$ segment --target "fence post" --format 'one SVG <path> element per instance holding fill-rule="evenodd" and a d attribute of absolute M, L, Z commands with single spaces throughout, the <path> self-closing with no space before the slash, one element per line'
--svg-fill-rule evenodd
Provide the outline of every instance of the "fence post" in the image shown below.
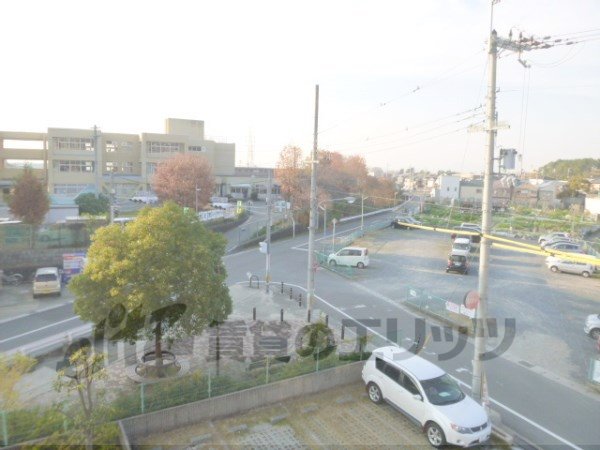
<path fill-rule="evenodd" d="M 299 307 L 303 306 L 302 305 L 302 295 L 300 292 L 299 297 L 298 303 L 299 301 Z"/>
<path fill-rule="evenodd" d="M 284 320 L 284 311 L 283 307 L 280 311 L 280 322 L 283 322 Z"/>
<path fill-rule="evenodd" d="M 319 359 L 320 353 L 320 349 L 317 345 L 317 352 L 316 357 L 317 355 L 316 362 L 316 372 L 320 371 L 319 370 Z"/>
<path fill-rule="evenodd" d="M 269 382 L 269 364 L 270 360 L 268 354 L 266 357 L 266 384 L 270 383 Z"/>
<path fill-rule="evenodd" d="M 211 398 L 211 371 L 209 367 L 208 372 L 208 397 Z"/>
<path fill-rule="evenodd" d="M 144 414 L 145 412 L 145 384 L 143 383 L 141 383 L 140 387 L 141 405 L 141 413 Z"/>
<path fill-rule="evenodd" d="M 285 293 L 284 292 L 284 283 L 282 280 L 281 285 L 281 294 Z"/>
<path fill-rule="evenodd" d="M 345 327 L 342 323 L 341 334 L 341 340 L 344 340 L 345 331 Z"/>
<path fill-rule="evenodd" d="M 253 321 L 256 321 L 256 307 L 253 307 L 253 314 L 252 312 Z"/>
<path fill-rule="evenodd" d="M 0 413 L 2 417 L 2 425 L 3 443 L 6 448 L 7 448 L 9 439 L 8 438 L 8 429 L 7 424 L 6 413 L 3 409 Z"/>
<path fill-rule="evenodd" d="M 293 289 L 294 288 L 290 287 L 289 294 L 289 298 L 292 299 L 293 297 Z"/>

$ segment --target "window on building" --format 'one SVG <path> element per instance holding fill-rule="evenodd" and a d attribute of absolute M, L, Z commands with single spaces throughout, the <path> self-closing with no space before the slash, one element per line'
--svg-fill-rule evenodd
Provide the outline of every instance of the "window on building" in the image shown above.
<path fill-rule="evenodd" d="M 206 148 L 202 146 L 188 146 L 188 150 L 191 152 L 205 152 L 206 150 Z"/>
<path fill-rule="evenodd" d="M 482 189 L 476 189 L 476 192 L 477 194 L 481 194 L 482 193 Z"/>
<path fill-rule="evenodd" d="M 164 142 L 150 141 L 146 143 L 146 148 L 148 153 L 167 153 L 180 152 L 184 150 L 184 144 L 175 142 Z"/>
<path fill-rule="evenodd" d="M 88 151 L 92 151 L 94 150 L 91 138 L 64 137 L 55 137 L 51 139 L 55 150 L 65 150 Z"/>
<path fill-rule="evenodd" d="M 44 169 L 44 160 L 26 160 L 6 159 L 5 162 L 5 168 L 9 168 L 22 169 L 27 166 L 29 166 L 33 169 Z"/>
<path fill-rule="evenodd" d="M 75 196 L 85 190 L 89 186 L 85 184 L 55 184 L 53 188 L 54 194 L 59 195 Z"/>
<path fill-rule="evenodd" d="M 107 153 L 112 153 L 118 151 L 129 151 L 133 149 L 134 145 L 134 143 L 129 141 L 115 141 L 109 140 L 111 141 L 106 141 L 106 143 L 105 148 Z"/>
<path fill-rule="evenodd" d="M 147 175 L 152 175 L 156 172 L 157 164 L 155 163 L 147 163 Z"/>
<path fill-rule="evenodd" d="M 129 174 L 133 173 L 134 162 L 128 161 L 119 161 L 121 162 L 113 161 L 107 161 L 105 164 L 105 172 L 110 173 L 125 173 Z"/>
<path fill-rule="evenodd" d="M 94 172 L 94 161 L 74 160 L 54 160 L 53 165 L 54 169 L 63 172 L 85 172 L 90 173 Z"/>

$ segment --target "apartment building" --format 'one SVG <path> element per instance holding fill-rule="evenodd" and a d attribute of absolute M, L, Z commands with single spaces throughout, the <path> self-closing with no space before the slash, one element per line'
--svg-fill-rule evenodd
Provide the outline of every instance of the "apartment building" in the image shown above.
<path fill-rule="evenodd" d="M 228 195 L 235 173 L 235 144 L 218 142 L 204 138 L 204 121 L 168 118 L 165 122 L 165 134 L 150 133 L 130 134 L 104 132 L 96 128 L 88 129 L 49 128 L 46 133 L 20 132 L 0 132 L 0 188 L 7 192 L 15 178 L 26 164 L 30 165 L 38 177 L 46 183 L 49 193 L 56 196 L 73 198 L 83 192 L 114 192 L 118 199 L 126 199 L 139 192 L 151 191 L 151 179 L 159 163 L 177 153 L 192 152 L 203 156 L 211 163 L 216 181 L 215 195 Z"/>

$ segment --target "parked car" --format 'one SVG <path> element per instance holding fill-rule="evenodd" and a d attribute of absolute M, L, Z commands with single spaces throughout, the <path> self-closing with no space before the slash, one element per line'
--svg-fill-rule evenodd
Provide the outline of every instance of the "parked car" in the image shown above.
<path fill-rule="evenodd" d="M 469 228 L 480 233 L 482 232 L 481 226 L 477 224 L 471 223 L 461 223 L 460 228 L 465 228 L 465 229 Z"/>
<path fill-rule="evenodd" d="M 594 339 L 600 339 L 600 314 L 593 314 L 587 316 L 584 327 L 584 332 Z"/>
<path fill-rule="evenodd" d="M 362 269 L 369 265 L 369 253 L 367 248 L 357 247 L 344 247 L 336 253 L 329 254 L 328 263 L 331 266 L 341 265 L 346 266 L 354 266 Z"/>
<path fill-rule="evenodd" d="M 582 253 L 583 249 L 582 245 L 574 242 L 570 242 L 560 241 L 562 242 L 557 242 L 550 244 L 545 245 L 544 250 L 548 251 L 551 250 L 557 250 L 567 252 Z"/>
<path fill-rule="evenodd" d="M 56 267 L 46 267 L 37 269 L 34 277 L 33 286 L 33 298 L 37 298 L 39 295 L 54 294 L 61 295 L 61 275 L 59 269 Z"/>
<path fill-rule="evenodd" d="M 448 257 L 447 265 L 446 269 L 446 273 L 453 272 L 457 272 L 466 275 L 468 274 L 468 260 L 466 256 L 461 254 L 450 254 Z"/>
<path fill-rule="evenodd" d="M 540 245 L 541 248 L 544 249 L 549 246 L 554 245 L 560 243 L 578 243 L 580 242 L 574 239 L 561 237 L 557 237 L 557 238 L 552 239 L 542 242 Z"/>
<path fill-rule="evenodd" d="M 553 240 L 558 238 L 563 239 L 570 239 L 570 234 L 566 232 L 553 232 L 548 234 L 540 236 L 538 239 L 538 243 L 541 245 L 545 242 Z"/>
<path fill-rule="evenodd" d="M 456 381 L 437 366 L 422 358 L 402 348 L 391 346 L 376 349 L 364 365 L 362 375 L 370 400 L 378 404 L 384 400 L 393 405 L 424 430 L 429 443 L 436 448 L 448 444 L 466 447 L 484 443 L 489 439 L 492 428 L 489 418 L 484 408 L 464 393 Z"/>
<path fill-rule="evenodd" d="M 413 228 L 407 225 L 402 225 L 402 223 L 409 224 L 418 225 L 422 225 L 422 222 L 417 220 L 411 216 L 396 216 L 392 222 L 392 226 L 397 229 L 409 229 Z"/>
<path fill-rule="evenodd" d="M 556 273 L 561 272 L 577 274 L 587 278 L 595 272 L 595 266 L 590 264 L 576 261 L 561 259 L 557 257 L 550 256 L 546 258 L 546 265 L 551 271 Z"/>
<path fill-rule="evenodd" d="M 469 238 L 462 237 L 458 237 L 453 241 L 452 247 L 451 254 L 456 255 L 462 255 L 468 257 L 470 253 L 471 249 L 471 242 Z"/>
<path fill-rule="evenodd" d="M 481 229 L 479 227 L 475 228 L 470 226 L 461 226 L 463 225 L 452 228 L 457 231 L 455 232 L 456 237 L 460 237 L 469 238 L 472 243 L 479 243 L 481 239 L 480 234 L 472 234 L 475 233 L 481 233 Z M 467 233 L 461 233 L 462 232 L 469 232 Z M 473 225 L 472 223 L 468 225 Z"/>

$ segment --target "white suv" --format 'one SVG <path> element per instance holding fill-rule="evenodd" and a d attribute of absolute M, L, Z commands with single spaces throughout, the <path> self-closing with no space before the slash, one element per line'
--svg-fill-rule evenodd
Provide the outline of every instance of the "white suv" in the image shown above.
<path fill-rule="evenodd" d="M 376 349 L 363 367 L 362 376 L 370 399 L 377 404 L 384 400 L 398 409 L 423 429 L 430 444 L 435 447 L 451 444 L 466 447 L 486 442 L 491 435 L 491 424 L 485 409 L 468 396 L 464 394 L 455 380 L 438 367 L 424 359 L 402 348 L 391 346 Z"/>

